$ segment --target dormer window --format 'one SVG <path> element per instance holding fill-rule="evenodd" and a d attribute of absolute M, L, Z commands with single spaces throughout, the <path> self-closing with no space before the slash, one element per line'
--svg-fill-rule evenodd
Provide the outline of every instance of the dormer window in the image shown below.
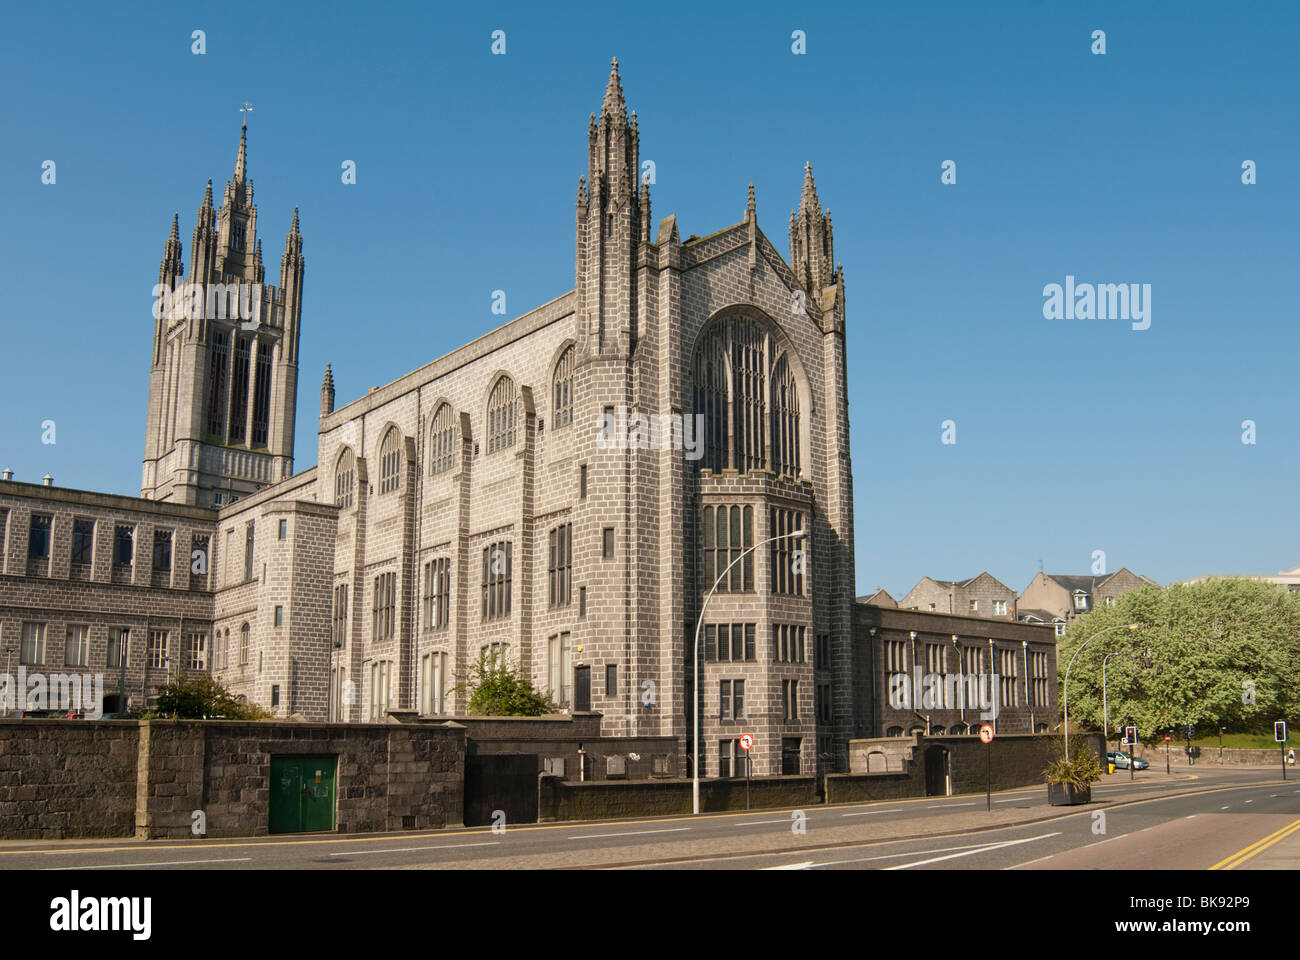
<path fill-rule="evenodd" d="M 1082 591 L 1076 591 L 1074 594 L 1074 609 L 1077 611 L 1083 611 L 1087 609 L 1087 594 Z"/>

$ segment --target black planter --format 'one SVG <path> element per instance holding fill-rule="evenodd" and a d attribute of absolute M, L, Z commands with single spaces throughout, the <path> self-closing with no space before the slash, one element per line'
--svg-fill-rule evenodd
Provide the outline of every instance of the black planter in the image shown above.
<path fill-rule="evenodd" d="M 1090 803 L 1091 798 L 1091 787 L 1087 785 L 1081 788 L 1072 784 L 1048 783 L 1049 805 L 1073 805 Z"/>

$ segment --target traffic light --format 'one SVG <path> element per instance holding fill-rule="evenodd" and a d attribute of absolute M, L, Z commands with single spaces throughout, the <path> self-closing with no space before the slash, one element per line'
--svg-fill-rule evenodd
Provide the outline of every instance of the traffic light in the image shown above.
<path fill-rule="evenodd" d="M 1130 745 L 1136 744 L 1137 739 L 1136 728 L 1135 726 L 1125 726 L 1125 737 Z"/>
<path fill-rule="evenodd" d="M 1275 741 L 1281 743 L 1286 742 L 1288 738 L 1287 733 L 1287 726 L 1285 721 L 1275 721 Z"/>
<path fill-rule="evenodd" d="M 1187 740 L 1191 740 L 1195 739 L 1195 725 L 1191 723 L 1187 724 Z"/>

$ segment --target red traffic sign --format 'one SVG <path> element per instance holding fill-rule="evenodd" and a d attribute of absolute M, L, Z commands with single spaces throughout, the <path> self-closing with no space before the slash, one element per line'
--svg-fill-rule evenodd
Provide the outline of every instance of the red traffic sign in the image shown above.
<path fill-rule="evenodd" d="M 1171 735 L 1167 734 L 1166 733 L 1165 740 L 1167 744 L 1171 742 Z"/>
<path fill-rule="evenodd" d="M 979 732 L 980 740 L 988 745 L 994 738 L 994 730 L 992 726 L 986 723 L 981 725 Z"/>
<path fill-rule="evenodd" d="M 1126 737 L 1121 740 L 1121 746 L 1128 746 L 1129 744 L 1127 737 Z"/>
<path fill-rule="evenodd" d="M 747 751 L 751 749 L 753 745 L 753 737 L 748 734 L 743 734 L 739 739 L 739 741 L 741 748 Z"/>

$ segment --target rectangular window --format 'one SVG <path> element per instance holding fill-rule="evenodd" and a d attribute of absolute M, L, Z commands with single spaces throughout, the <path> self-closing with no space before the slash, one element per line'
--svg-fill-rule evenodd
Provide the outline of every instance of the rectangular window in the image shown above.
<path fill-rule="evenodd" d="M 347 631 L 348 584 L 337 584 L 334 590 L 333 623 L 333 644 L 335 648 L 341 648 L 346 644 Z"/>
<path fill-rule="evenodd" d="M 733 683 L 733 712 L 735 720 L 743 718 L 744 692 L 745 681 L 736 679 Z"/>
<path fill-rule="evenodd" d="M 769 512 L 770 527 L 768 536 L 775 537 L 770 547 L 771 573 L 771 593 L 798 596 L 804 596 L 804 573 L 806 565 L 806 544 L 803 538 L 797 540 L 789 535 L 803 529 L 803 514 L 793 510 L 772 508 Z"/>
<path fill-rule="evenodd" d="M 280 700 L 280 685 L 276 684 L 272 684 L 271 701 L 271 707 L 278 707 Z"/>
<path fill-rule="evenodd" d="M 902 641 L 887 641 L 886 648 L 887 671 L 891 673 L 901 673 L 906 671 L 905 662 L 906 644 Z"/>
<path fill-rule="evenodd" d="M 246 525 L 244 568 L 244 582 L 253 580 L 254 560 L 255 530 L 255 523 L 251 522 Z"/>
<path fill-rule="evenodd" d="M 89 519 L 74 519 L 72 552 L 71 563 L 89 565 L 93 560 L 93 545 L 95 522 Z"/>
<path fill-rule="evenodd" d="M 121 667 L 128 660 L 130 628 L 111 628 L 107 648 L 106 667 Z"/>
<path fill-rule="evenodd" d="M 587 588 L 584 586 L 579 588 L 579 617 L 586 617 L 587 592 Z"/>
<path fill-rule="evenodd" d="M 283 626 L 283 607 L 280 605 L 275 605 L 274 610 L 274 626 L 279 627 Z"/>
<path fill-rule="evenodd" d="M 148 664 L 150 668 L 158 669 L 164 667 L 168 658 L 168 643 L 169 635 L 168 631 L 149 631 L 149 645 Z"/>
<path fill-rule="evenodd" d="M 40 665 L 44 663 L 45 651 L 46 623 L 24 623 L 20 656 L 20 663 L 27 665 Z"/>
<path fill-rule="evenodd" d="M 829 724 L 832 720 L 832 703 L 831 684 L 827 682 L 817 684 L 816 707 L 817 716 L 820 723 Z"/>
<path fill-rule="evenodd" d="M 395 621 L 395 573 L 390 572 L 378 575 L 374 580 L 373 603 L 373 629 L 372 636 L 375 641 L 386 641 L 392 639 Z"/>
<path fill-rule="evenodd" d="M 48 558 L 50 554 L 52 520 L 52 516 L 32 514 L 30 522 L 29 545 L 29 558 L 36 559 Z"/>
<path fill-rule="evenodd" d="M 732 718 L 732 681 L 723 679 L 720 683 L 720 707 L 719 720 L 728 720 Z"/>
<path fill-rule="evenodd" d="M 826 634 L 821 634 L 816 636 L 816 649 L 815 653 L 816 663 L 816 667 L 822 669 L 829 669 L 831 665 L 830 648 L 830 637 Z"/>
<path fill-rule="evenodd" d="M 611 698 L 617 696 L 617 666 L 614 664 L 607 664 L 605 671 L 605 696 Z"/>
<path fill-rule="evenodd" d="M 580 467 L 580 499 L 586 499 L 588 488 L 588 465 L 583 463 Z"/>
<path fill-rule="evenodd" d="M 65 642 L 65 666 L 86 666 L 88 661 L 88 647 L 89 627 L 85 625 L 70 625 L 67 629 L 67 636 Z"/>
<path fill-rule="evenodd" d="M 510 615 L 512 584 L 512 543 L 508 541 L 501 541 L 484 548 L 482 566 L 482 617 L 486 620 L 500 619 Z"/>
<path fill-rule="evenodd" d="M 572 665 L 572 648 L 571 633 L 564 632 L 548 638 L 548 684 L 551 695 L 560 707 L 569 707 L 571 703 Z"/>
<path fill-rule="evenodd" d="M 734 624 L 706 624 L 703 629 L 703 660 L 708 661 L 733 662 L 756 661 L 756 624 Z"/>
<path fill-rule="evenodd" d="M 549 589 L 549 606 L 554 607 L 568 606 L 571 601 L 572 557 L 572 524 L 563 524 L 549 531 L 548 569 Z"/>
<path fill-rule="evenodd" d="M 993 600 L 993 612 L 995 616 L 1005 616 L 1007 613 L 1007 601 L 1001 600 Z"/>
<path fill-rule="evenodd" d="M 978 612 L 979 607 L 978 600 L 972 598 L 969 602 L 969 608 L 970 612 Z"/>
<path fill-rule="evenodd" d="M 927 672 L 933 674 L 939 674 L 943 673 L 943 655 L 941 644 L 925 643 Z"/>
<path fill-rule="evenodd" d="M 371 709 L 370 714 L 371 721 L 376 722 L 383 720 L 387 714 L 389 706 L 391 663 L 387 661 L 372 661 L 370 668 Z"/>
<path fill-rule="evenodd" d="M 712 588 L 716 581 L 718 592 L 747 592 L 754 590 L 754 566 L 753 553 L 748 551 L 754 546 L 753 511 L 752 506 L 710 506 L 703 509 L 702 533 L 704 577 L 706 588 Z"/>
<path fill-rule="evenodd" d="M 172 564 L 172 531 L 155 530 L 153 540 L 153 570 L 161 572 L 170 571 Z"/>
<path fill-rule="evenodd" d="M 287 519 L 280 519 L 278 525 L 278 539 L 282 541 L 287 539 Z"/>
<path fill-rule="evenodd" d="M 188 670 L 197 671 L 204 671 L 207 667 L 207 660 L 206 635 L 201 633 L 193 633 L 186 636 L 185 649 L 185 665 Z"/>
<path fill-rule="evenodd" d="M 449 570 L 450 562 L 448 558 L 439 558 L 425 564 L 424 609 L 424 625 L 426 629 L 435 629 L 446 627 L 449 622 Z"/>
<path fill-rule="evenodd" d="M 732 776 L 732 769 L 733 751 L 737 742 L 733 739 L 719 741 L 719 777 L 724 778 L 728 778 Z"/>
<path fill-rule="evenodd" d="M 602 557 L 608 559 L 614 557 L 614 528 L 610 527 L 605 527 L 602 531 Z"/>
<path fill-rule="evenodd" d="M 798 681 L 792 679 L 782 680 L 783 712 L 783 720 L 788 721 L 798 720 Z"/>

